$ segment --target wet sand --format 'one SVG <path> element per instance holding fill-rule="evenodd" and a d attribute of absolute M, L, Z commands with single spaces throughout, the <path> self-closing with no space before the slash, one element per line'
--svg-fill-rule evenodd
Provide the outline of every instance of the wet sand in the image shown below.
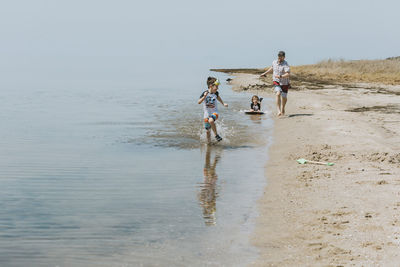
<path fill-rule="evenodd" d="M 370 83 L 353 86 L 327 85 L 317 89 L 298 88 L 289 92 L 286 116 L 275 119 L 273 143 L 269 151 L 269 160 L 266 167 L 267 184 L 263 196 L 259 201 L 260 216 L 251 241 L 260 249 L 260 258 L 251 266 L 398 266 L 400 258 L 400 104 L 399 87 L 378 88 Z M 255 74 L 236 74 L 232 84 L 235 90 L 252 90 L 263 96 L 273 97 L 271 87 L 260 81 Z M 299 158 L 304 158 L 309 160 L 334 162 L 335 166 L 328 166 L 307 164 L 301 165 L 295 161 Z M 276 113 L 275 105 L 267 108 Z"/>

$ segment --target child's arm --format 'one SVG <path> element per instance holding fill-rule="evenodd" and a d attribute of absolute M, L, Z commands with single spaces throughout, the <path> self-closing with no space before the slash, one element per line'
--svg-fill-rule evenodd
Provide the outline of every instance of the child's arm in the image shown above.
<path fill-rule="evenodd" d="M 260 77 L 264 76 L 273 70 L 272 65 L 268 70 L 261 74 Z"/>
<path fill-rule="evenodd" d="M 253 108 L 253 104 L 251 102 L 250 107 L 250 111 L 254 111 Z"/>
<path fill-rule="evenodd" d="M 224 103 L 220 96 L 218 96 L 217 99 L 220 103 L 226 107 L 228 107 L 228 104 Z"/>
<path fill-rule="evenodd" d="M 204 100 L 208 94 L 208 91 L 206 91 L 207 92 L 204 92 L 202 97 L 200 97 L 199 101 L 198 99 L 198 104 L 201 104 Z"/>

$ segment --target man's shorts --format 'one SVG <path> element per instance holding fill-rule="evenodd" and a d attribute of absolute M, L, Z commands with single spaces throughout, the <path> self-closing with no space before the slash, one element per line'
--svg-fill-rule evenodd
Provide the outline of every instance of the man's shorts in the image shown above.
<path fill-rule="evenodd" d="M 206 130 L 208 130 L 212 127 L 211 126 L 209 122 L 209 118 L 212 118 L 215 122 L 218 118 L 218 113 L 212 113 L 208 118 L 204 118 L 204 125 Z"/>
<path fill-rule="evenodd" d="M 291 85 L 281 85 L 277 82 L 274 82 L 274 91 L 277 92 L 281 92 L 281 96 L 284 98 L 287 98 L 288 90 L 290 86 Z"/>

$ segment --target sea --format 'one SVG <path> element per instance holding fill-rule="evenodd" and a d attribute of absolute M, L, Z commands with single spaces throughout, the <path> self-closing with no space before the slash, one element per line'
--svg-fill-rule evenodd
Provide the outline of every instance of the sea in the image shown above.
<path fill-rule="evenodd" d="M 0 91 L 0 241 L 0 266 L 243 266 L 257 259 L 258 250 L 250 243 L 258 213 L 257 203 L 266 185 L 265 169 L 273 124 L 268 107 L 272 105 L 272 99 L 263 99 L 264 115 L 245 115 L 244 110 L 249 109 L 252 94 L 247 92 L 234 92 L 226 79 L 231 76 L 206 70 L 199 74 L 202 79 L 181 79 L 162 82 L 140 82 L 129 85 L 76 86 L 39 86 Z M 205 88 L 207 76 L 214 76 L 222 80 L 218 92 L 228 107 L 219 106 L 218 132 L 224 139 L 218 143 L 212 135 L 212 144 L 207 144 L 203 122 L 203 108 L 197 102 Z"/>

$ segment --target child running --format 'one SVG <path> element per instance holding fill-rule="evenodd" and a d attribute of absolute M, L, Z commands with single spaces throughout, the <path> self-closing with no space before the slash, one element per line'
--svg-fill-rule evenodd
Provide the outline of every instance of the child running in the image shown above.
<path fill-rule="evenodd" d="M 250 106 L 251 109 L 249 110 L 255 112 L 260 112 L 261 110 L 261 102 L 263 99 L 264 98 L 260 98 L 256 95 L 253 95 Z"/>
<path fill-rule="evenodd" d="M 218 118 L 217 100 L 226 107 L 228 107 L 228 104 L 224 103 L 219 95 L 218 91 L 218 87 L 220 83 L 216 78 L 212 77 L 208 77 L 207 82 L 208 90 L 204 91 L 201 95 L 199 101 L 198 99 L 198 104 L 200 104 L 204 101 L 203 107 L 204 113 L 204 125 L 207 132 L 207 140 L 209 144 L 211 140 L 210 137 L 210 129 L 212 129 L 215 135 L 215 137 L 218 142 L 222 140 L 222 137 L 219 136 L 216 129 L 215 122 Z"/>

